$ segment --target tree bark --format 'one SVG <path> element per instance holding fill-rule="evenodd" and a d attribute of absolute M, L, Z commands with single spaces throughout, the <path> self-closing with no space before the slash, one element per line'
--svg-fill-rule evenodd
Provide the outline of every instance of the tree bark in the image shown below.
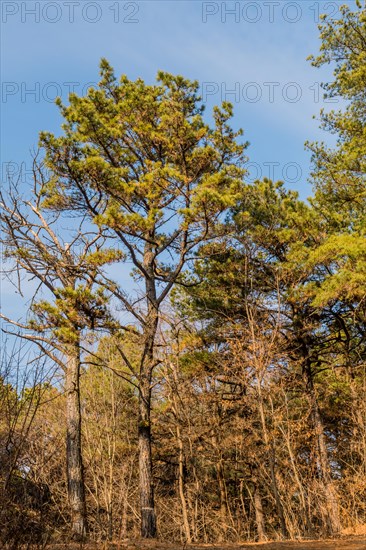
<path fill-rule="evenodd" d="M 267 539 L 266 535 L 264 515 L 263 512 L 262 501 L 258 484 L 256 482 L 254 489 L 254 503 L 256 522 L 257 527 L 258 541 L 263 541 Z"/>
<path fill-rule="evenodd" d="M 282 538 L 286 538 L 288 536 L 282 503 L 277 484 L 275 464 L 275 448 L 269 437 L 265 415 L 263 399 L 260 380 L 258 379 L 257 383 L 258 393 L 258 403 L 263 433 L 263 436 L 266 447 L 266 454 L 267 454 L 270 471 L 272 489 L 275 498 L 276 508 L 281 527 Z"/>
<path fill-rule="evenodd" d="M 84 479 L 81 442 L 81 424 L 80 387 L 80 354 L 78 346 L 68 347 L 67 353 L 66 370 L 66 419 L 67 429 L 66 452 L 68 497 L 71 515 L 71 530 L 74 538 L 83 539 L 87 532 L 87 521 Z"/>
<path fill-rule="evenodd" d="M 278 489 L 275 468 L 275 451 L 273 447 L 268 450 L 269 456 L 269 462 L 271 478 L 271 482 L 273 491 L 275 498 L 277 513 L 280 521 L 282 538 L 286 538 L 288 535 L 283 508 L 281 498 Z"/>
<path fill-rule="evenodd" d="M 139 458 L 140 505 L 141 517 L 141 537 L 146 538 L 155 538 L 157 534 L 157 529 L 154 496 L 154 489 L 152 469 L 151 426 L 151 387 L 153 370 L 155 365 L 154 357 L 155 343 L 159 317 L 159 311 L 154 270 L 154 255 L 151 242 L 146 242 L 144 253 L 144 268 L 146 273 L 145 278 L 147 309 L 143 331 L 143 351 L 140 365 L 139 386 L 139 417 L 138 424 Z M 153 241 L 153 232 L 150 239 Z"/>
<path fill-rule="evenodd" d="M 218 439 L 215 434 L 212 438 L 213 447 L 217 453 L 217 457 L 215 463 L 215 468 L 219 492 L 220 502 L 220 507 L 221 529 L 220 534 L 218 538 L 218 542 L 222 542 L 225 538 L 227 530 L 228 522 L 229 511 L 229 507 L 227 499 L 227 495 L 223 462 L 222 451 L 221 452 L 222 446 Z"/>
<path fill-rule="evenodd" d="M 150 406 L 151 398 L 151 373 L 147 372 L 142 375 L 140 380 L 139 417 L 138 437 L 139 443 L 139 467 L 140 489 L 141 525 L 141 536 L 144 538 L 155 538 L 157 529 L 154 500 L 154 491 L 152 469 L 151 434 Z"/>
<path fill-rule="evenodd" d="M 297 340 L 299 344 L 303 363 L 302 367 L 306 383 L 306 391 L 310 407 L 312 424 L 316 440 L 316 446 L 317 468 L 323 483 L 323 489 L 327 513 L 329 531 L 331 535 L 338 534 L 341 530 L 341 526 L 338 501 L 336 492 L 332 478 L 324 431 L 323 421 L 319 409 L 316 392 L 314 385 L 313 365 L 318 358 L 316 354 L 312 356 L 311 352 L 312 348 L 312 343 L 311 339 L 305 330 L 302 321 L 298 319 L 297 324 Z"/>
<path fill-rule="evenodd" d="M 181 502 L 182 510 L 182 516 L 185 536 L 187 544 L 191 544 L 192 540 L 190 530 L 187 507 L 184 488 L 184 453 L 183 444 L 180 427 L 176 419 L 177 424 L 176 427 L 176 433 L 178 444 L 179 451 L 178 466 L 178 480 L 179 494 Z"/>
<path fill-rule="evenodd" d="M 187 544 L 191 544 L 192 540 L 187 507 L 187 503 L 185 494 L 184 465 L 184 450 L 183 441 L 180 424 L 180 419 L 178 413 L 178 401 L 177 396 L 178 394 L 179 382 L 175 363 L 172 364 L 172 369 L 175 385 L 172 389 L 173 411 L 175 419 L 175 425 L 176 435 L 179 453 L 178 456 L 178 487 L 182 510 L 182 518 L 185 537 L 185 541 Z"/>
<path fill-rule="evenodd" d="M 283 434 L 286 444 L 292 468 L 298 489 L 300 497 L 302 513 L 302 517 L 303 525 L 307 534 L 310 536 L 313 535 L 313 530 L 309 513 L 306 501 L 304 488 L 302 483 L 300 479 L 298 468 L 296 464 L 296 460 L 294 454 L 291 444 L 290 437 L 289 433 L 286 434 L 284 430 L 280 427 L 281 431 Z"/>
<path fill-rule="evenodd" d="M 331 476 L 329 461 L 324 434 L 324 428 L 315 393 L 315 390 L 312 385 L 309 391 L 312 411 L 313 424 L 317 442 L 318 468 L 319 468 L 324 487 L 324 493 L 326 504 L 330 534 L 338 534 L 341 530 L 341 526 L 338 502 L 336 491 Z"/>

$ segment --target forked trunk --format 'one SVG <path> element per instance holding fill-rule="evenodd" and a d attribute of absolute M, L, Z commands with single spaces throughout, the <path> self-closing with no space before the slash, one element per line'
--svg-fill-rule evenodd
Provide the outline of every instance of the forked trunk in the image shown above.
<path fill-rule="evenodd" d="M 80 357 L 78 345 L 67 350 L 66 381 L 65 387 L 66 391 L 66 413 L 67 435 L 66 447 L 67 459 L 67 479 L 68 495 L 71 517 L 71 530 L 74 538 L 81 539 L 86 535 L 87 529 L 87 524 L 83 468 L 81 442 L 81 417 L 80 394 Z"/>

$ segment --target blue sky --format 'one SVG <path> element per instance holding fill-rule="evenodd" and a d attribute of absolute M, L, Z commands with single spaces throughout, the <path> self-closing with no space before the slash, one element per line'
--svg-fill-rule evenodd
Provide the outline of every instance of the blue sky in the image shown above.
<path fill-rule="evenodd" d="M 23 162 L 23 184 L 29 180 L 30 150 L 36 146 L 39 130 L 59 131 L 61 119 L 52 99 L 59 93 L 65 102 L 70 88 L 81 94 L 87 85 L 98 81 L 98 65 L 101 57 L 106 57 L 114 67 L 117 75 L 124 73 L 133 79 L 139 76 L 152 83 L 159 68 L 201 81 L 201 92 L 209 110 L 222 100 L 233 101 L 235 109 L 234 126 L 243 128 L 251 144 L 248 151 L 252 176 L 285 180 L 287 185 L 298 190 L 304 199 L 312 192 L 308 181 L 310 154 L 303 149 L 305 140 L 330 139 L 318 130 L 318 122 L 311 117 L 322 108 L 320 82 L 330 79 L 331 70 L 312 68 L 306 57 L 318 51 L 319 45 L 317 22 L 319 13 L 336 13 L 340 3 L 302 0 L 295 2 L 282 0 L 227 2 L 217 2 L 153 0 L 139 1 L 101 0 L 7 1 L 1 2 L 2 40 L 2 95 L 1 99 L 2 117 L 1 137 L 2 183 L 6 177 L 6 171 L 17 172 Z M 9 300 L 14 292 L 5 284 L 2 289 Z"/>
<path fill-rule="evenodd" d="M 29 169 L 29 150 L 36 145 L 39 130 L 59 131 L 60 119 L 52 100 L 59 93 L 66 102 L 70 88 L 81 94 L 87 84 L 98 80 L 98 64 L 101 57 L 106 57 L 115 68 L 116 74 L 125 73 L 131 78 L 142 77 L 150 82 L 154 80 L 157 70 L 161 69 L 199 80 L 208 109 L 223 99 L 233 101 L 235 108 L 235 126 L 242 126 L 251 145 L 249 152 L 252 176 L 271 176 L 275 179 L 284 179 L 305 198 L 312 191 L 307 181 L 309 169 L 309 155 L 304 149 L 304 141 L 323 137 L 312 117 L 322 107 L 319 83 L 329 78 L 330 71 L 313 69 L 305 57 L 318 51 L 318 13 L 336 12 L 339 2 L 306 1 L 288 2 L 283 0 L 271 1 L 218 2 L 151 0 L 133 2 L 116 0 L 42 1 L 2 1 L 2 180 L 11 161 L 10 170 L 15 172 L 21 162 Z"/>

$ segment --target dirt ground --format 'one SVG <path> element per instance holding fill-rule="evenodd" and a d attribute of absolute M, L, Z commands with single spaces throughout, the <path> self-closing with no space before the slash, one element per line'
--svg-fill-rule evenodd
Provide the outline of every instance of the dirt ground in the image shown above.
<path fill-rule="evenodd" d="M 94 543 L 82 544 L 61 544 L 46 546 L 50 550 L 366 550 L 366 536 L 362 536 L 344 539 L 317 541 L 294 541 L 278 542 L 256 543 L 247 543 L 232 545 L 188 545 L 184 546 L 156 541 L 152 542 L 142 541 L 125 541 L 120 543 L 98 544 Z"/>

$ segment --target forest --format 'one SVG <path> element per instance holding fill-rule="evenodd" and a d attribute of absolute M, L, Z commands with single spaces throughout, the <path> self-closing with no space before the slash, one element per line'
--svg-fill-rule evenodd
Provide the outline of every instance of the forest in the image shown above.
<path fill-rule="evenodd" d="M 305 201 L 284 182 L 264 179 L 249 184 L 246 179 L 250 148 L 235 120 L 233 106 L 226 101 L 206 114 L 196 81 L 159 71 L 155 85 L 115 75 L 107 59 L 100 62 L 100 83 L 83 96 L 71 93 L 67 104 L 57 100 L 63 123 L 59 135 L 43 131 L 33 158 L 33 182 L 28 188 L 12 178 L 2 185 L 0 197 L 2 276 L 23 299 L 25 310 L 21 316 L 2 309 L 2 348 L 0 372 L 0 544 L 5 548 L 46 548 L 55 541 L 123 541 L 127 539 L 156 539 L 188 545 L 253 541 L 319 539 L 358 532 L 366 520 L 366 12 L 360 1 L 353 7 L 342 6 L 340 18 L 324 17 L 320 24 L 320 51 L 308 59 L 315 69 L 331 66 L 334 78 L 322 86 L 327 97 L 338 98 L 337 109 L 320 111 L 320 124 L 333 143 L 310 142 L 312 195 Z"/>

